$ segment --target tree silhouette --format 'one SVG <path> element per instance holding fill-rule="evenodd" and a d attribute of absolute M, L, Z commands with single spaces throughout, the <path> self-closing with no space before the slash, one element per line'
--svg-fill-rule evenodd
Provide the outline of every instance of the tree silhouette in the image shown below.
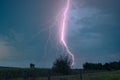
<path fill-rule="evenodd" d="M 59 73 L 64 75 L 68 75 L 70 72 L 71 68 L 70 63 L 71 65 L 71 60 L 67 57 L 69 56 L 62 57 L 64 56 L 61 56 L 57 59 L 56 60 L 53 64 L 52 70 L 56 73 Z"/>
<path fill-rule="evenodd" d="M 30 63 L 30 68 L 35 68 L 35 64 Z"/>
<path fill-rule="evenodd" d="M 116 60 L 115 62 L 111 62 L 103 64 L 101 63 L 87 63 L 83 64 L 84 71 L 85 70 L 109 70 L 107 71 L 116 70 L 120 70 L 120 61 L 117 62 Z"/>

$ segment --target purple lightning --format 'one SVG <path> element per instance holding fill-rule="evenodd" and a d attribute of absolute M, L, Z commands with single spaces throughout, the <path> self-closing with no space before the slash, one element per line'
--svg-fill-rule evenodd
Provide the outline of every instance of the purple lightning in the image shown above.
<path fill-rule="evenodd" d="M 65 31 L 67 30 L 65 30 L 67 26 L 66 27 L 67 15 L 70 5 L 70 0 L 67 0 L 67 4 L 65 9 L 63 13 L 62 25 L 61 28 L 62 26 L 61 35 L 61 41 L 63 45 L 66 49 L 67 52 L 69 56 L 71 56 L 72 61 L 71 66 L 75 65 L 74 64 L 74 56 L 70 50 L 65 40 Z"/>

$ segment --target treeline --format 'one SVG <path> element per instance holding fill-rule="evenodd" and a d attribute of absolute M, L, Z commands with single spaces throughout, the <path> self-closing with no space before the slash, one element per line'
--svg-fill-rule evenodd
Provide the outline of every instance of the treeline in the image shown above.
<path fill-rule="evenodd" d="M 84 70 L 110 70 L 108 71 L 113 70 L 120 70 L 120 61 L 116 62 L 118 61 L 114 62 L 111 62 L 103 64 L 101 63 L 88 63 L 88 62 L 84 64 L 83 65 Z"/>

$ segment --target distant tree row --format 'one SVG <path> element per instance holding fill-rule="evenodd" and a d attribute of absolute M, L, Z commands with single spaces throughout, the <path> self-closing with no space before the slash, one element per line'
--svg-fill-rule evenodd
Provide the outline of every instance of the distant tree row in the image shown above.
<path fill-rule="evenodd" d="M 88 62 L 84 64 L 83 65 L 84 70 L 120 70 L 120 61 L 116 62 L 118 61 L 114 62 L 111 62 L 103 64 L 101 63 L 88 63 Z"/>

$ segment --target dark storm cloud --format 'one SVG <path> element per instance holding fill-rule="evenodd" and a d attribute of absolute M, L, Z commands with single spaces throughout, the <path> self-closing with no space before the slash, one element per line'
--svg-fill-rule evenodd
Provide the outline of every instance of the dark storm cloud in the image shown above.
<path fill-rule="evenodd" d="M 70 40 L 71 46 L 74 50 L 72 51 L 76 51 L 77 55 L 84 57 L 83 61 L 101 62 L 109 61 L 114 60 L 119 60 L 120 58 L 120 37 L 119 39 L 120 34 L 119 29 L 120 31 L 120 17 L 119 13 L 120 13 L 119 5 L 120 1 L 118 0 L 81 0 L 77 2 L 79 2 L 79 4 L 84 4 L 78 8 L 77 7 L 77 11 L 80 15 L 81 16 L 85 16 L 81 18 L 78 15 L 75 21 L 76 24 L 73 26 L 71 27 L 77 27 L 77 29 L 74 36 L 71 36 L 72 39 Z M 82 9 L 84 12 L 84 14 L 82 14 Z M 81 1 L 83 2 L 81 3 L 80 3 Z M 81 60 L 82 62 L 82 59 Z"/>
<path fill-rule="evenodd" d="M 112 12 L 115 11 L 119 11 L 119 5 L 120 1 L 118 0 L 80 0 L 79 3 L 79 5 L 81 1 L 85 3 L 84 4 L 83 6 L 87 7 L 88 6 L 89 7 L 98 8 L 102 10 L 109 11 L 113 10 L 112 11 Z"/>

